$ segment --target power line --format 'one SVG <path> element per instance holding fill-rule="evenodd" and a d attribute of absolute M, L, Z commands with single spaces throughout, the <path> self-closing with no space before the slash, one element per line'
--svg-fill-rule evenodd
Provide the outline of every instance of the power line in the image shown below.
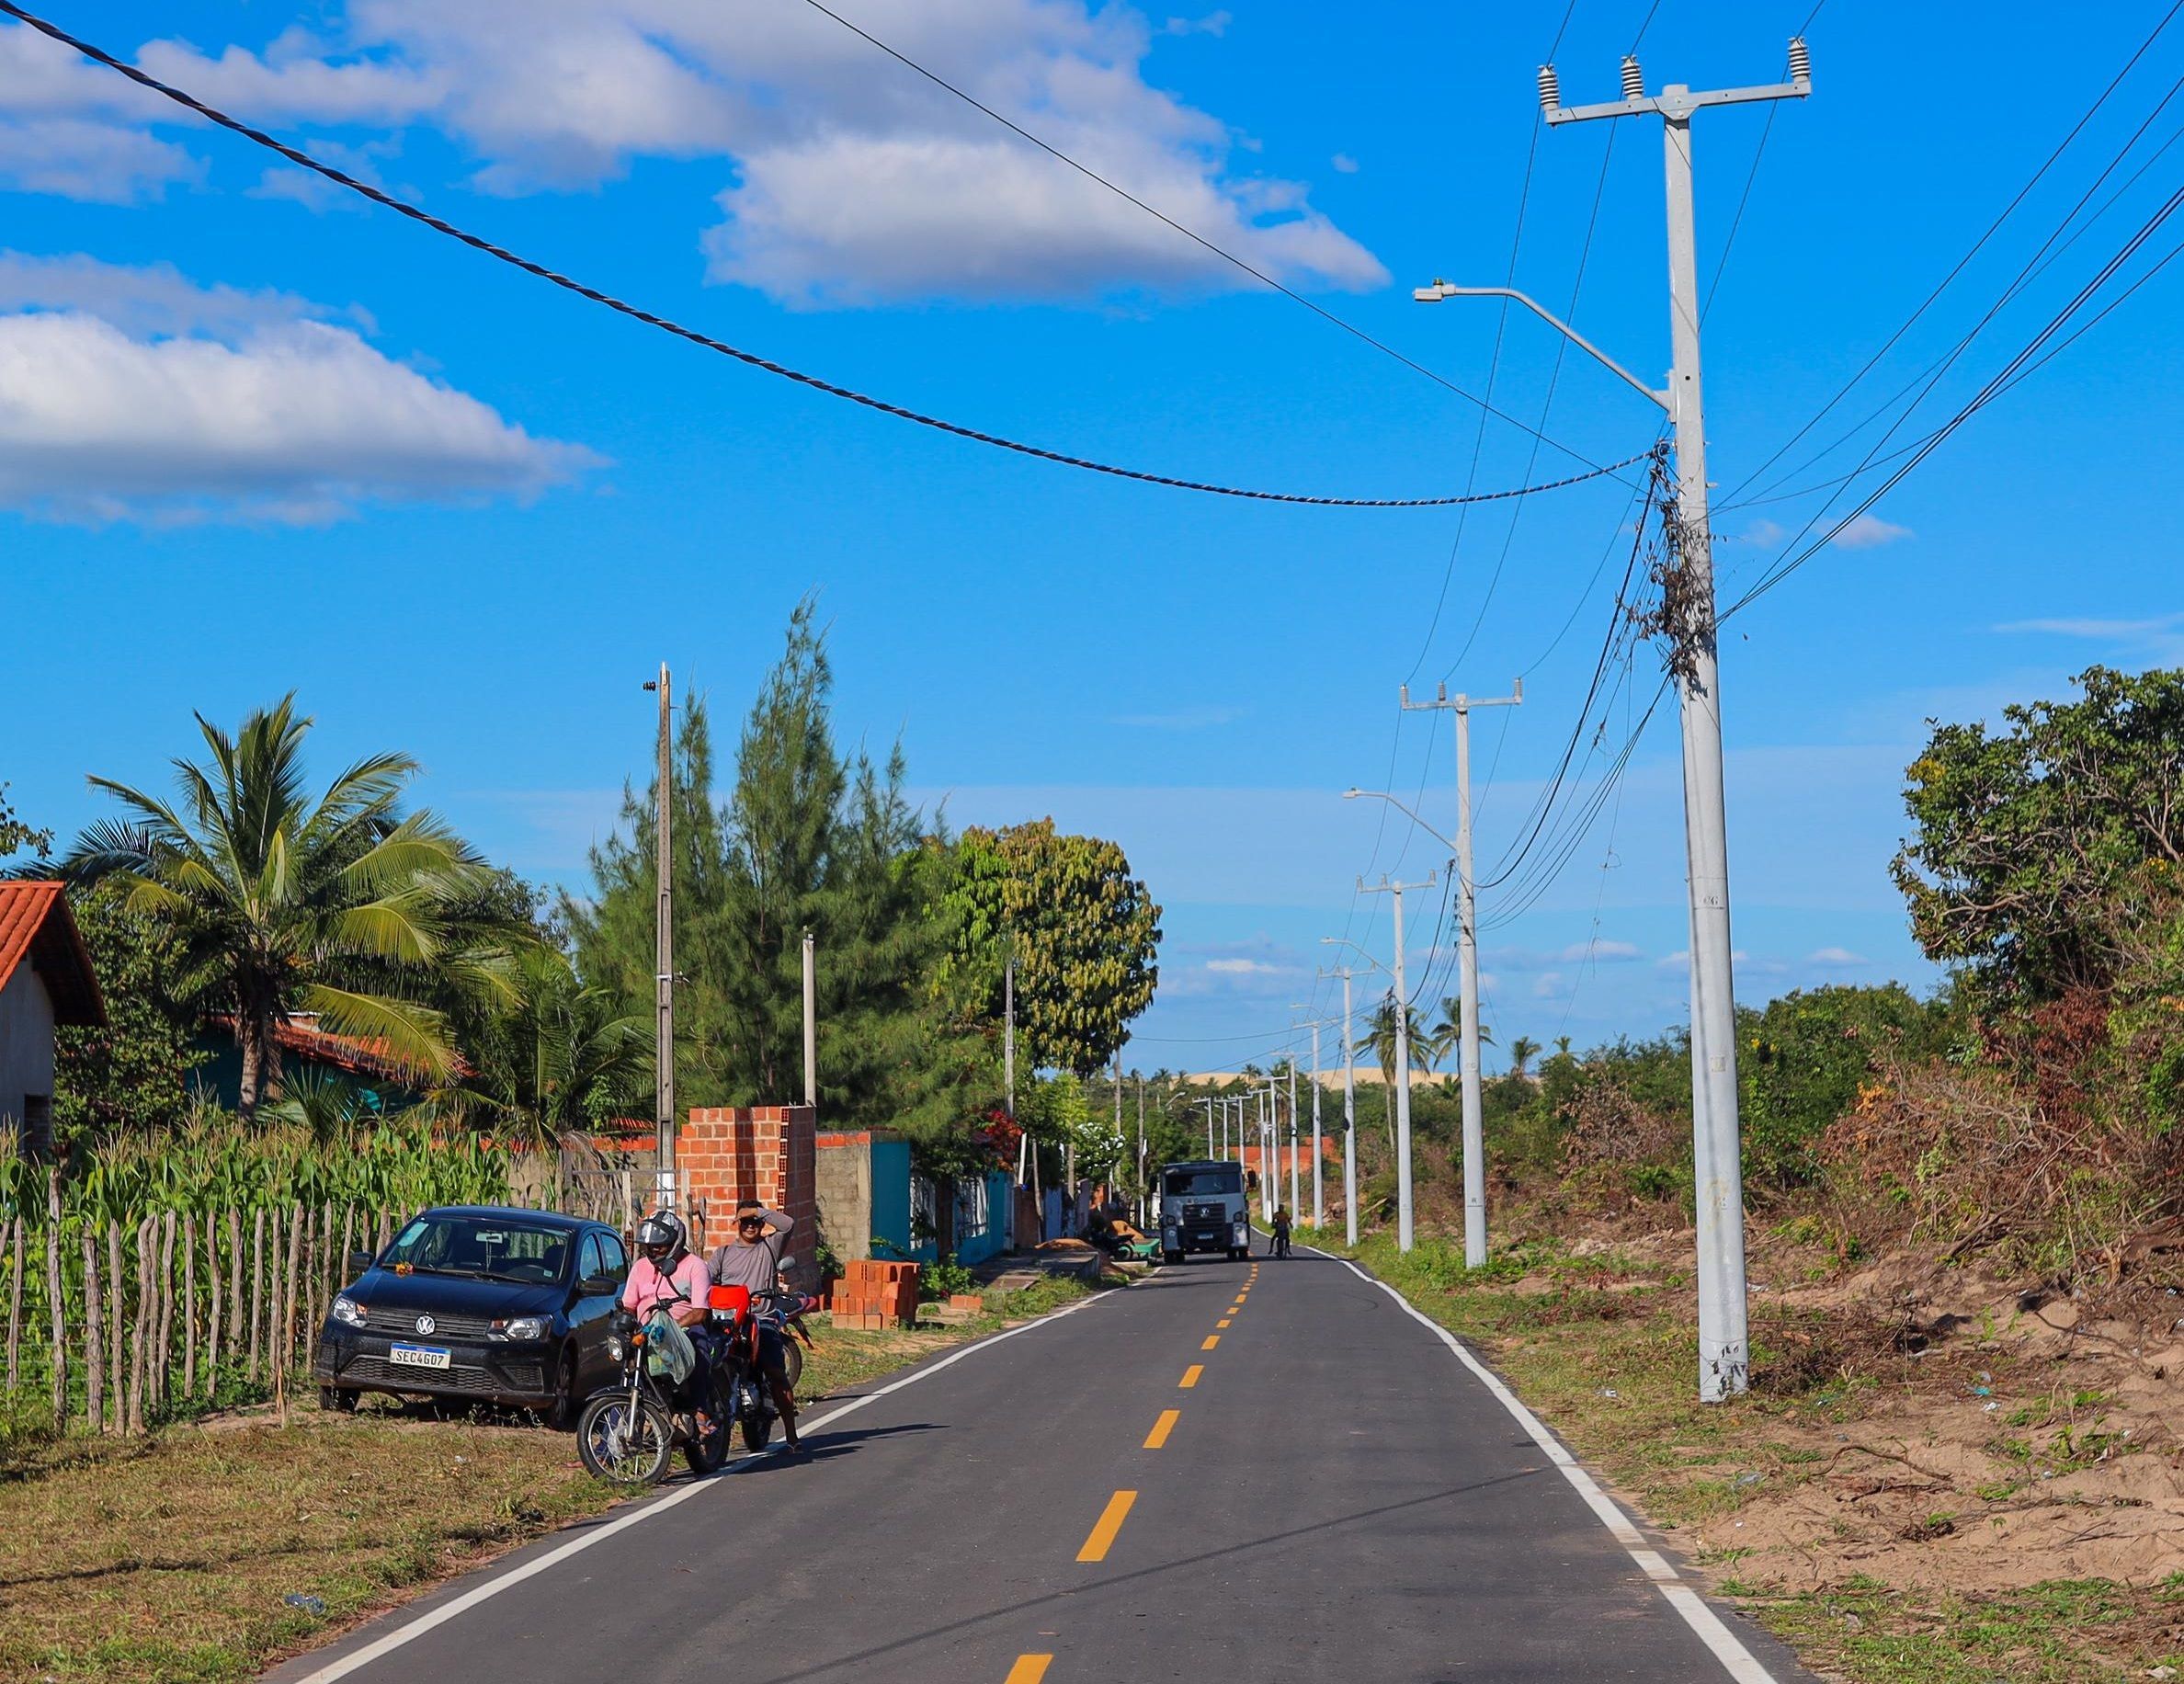
<path fill-rule="evenodd" d="M 1854 390 L 1908 332 L 1988 243 L 2065 154 L 2184 6 L 2184 0 L 2176 0 L 2118 73 L 2008 203 L 1893 334 L 1819 410 L 1727 494 L 1724 507 L 1733 503 Z"/>
<path fill-rule="evenodd" d="M 1037 460 L 1124 480 L 1247 500 L 1320 506 L 1393 508 L 1452 506 L 1531 495 L 1610 475 L 1642 460 L 1644 453 L 1552 483 L 1490 493 L 1419 498 L 1353 498 L 1305 495 L 1223 485 L 1127 468 L 1036 446 L 946 420 L 850 389 L 745 350 L 605 292 L 473 233 L 316 159 L 115 57 L 8 0 L 0 0 L 0 10 L 108 68 L 294 164 L 461 244 L 595 303 L 690 343 L 816 391 L 936 431 Z"/>
<path fill-rule="evenodd" d="M 1120 198 L 1224 261 L 1375 349 L 1507 423 L 1532 433 L 1520 420 L 1495 408 L 1489 398 L 1475 395 L 1181 222 L 1023 126 L 818 0 L 805 0 L 810 6 L 928 81 L 1081 175 Z M 1534 432 L 1533 436 L 1578 461 L 1590 462 L 1580 453 Z"/>

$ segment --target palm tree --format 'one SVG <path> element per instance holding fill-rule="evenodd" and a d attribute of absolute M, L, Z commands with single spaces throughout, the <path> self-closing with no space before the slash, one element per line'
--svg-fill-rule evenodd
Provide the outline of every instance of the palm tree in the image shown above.
<path fill-rule="evenodd" d="M 82 833 L 60 870 L 71 881 L 115 880 L 130 910 L 168 922 L 180 942 L 179 984 L 195 1010 L 231 1018 L 243 1061 L 238 1112 L 247 1121 L 281 1084 L 278 1026 L 298 1013 L 314 1013 L 328 1030 L 366 1040 L 399 1065 L 434 1082 L 446 1080 L 456 1062 L 440 1004 L 455 995 L 506 992 L 511 953 L 528 939 L 489 910 L 493 872 L 465 843 L 429 812 L 400 813 L 400 795 L 419 768 L 410 757 L 391 753 L 369 757 L 344 769 L 314 802 L 306 791 L 302 748 L 313 721 L 296 716 L 292 692 L 271 709 L 252 711 L 234 737 L 196 715 L 209 761 L 175 760 L 177 799 L 169 802 L 103 777 L 89 781 L 128 809 L 128 819 L 98 821 Z"/>
<path fill-rule="evenodd" d="M 516 1002 L 489 1019 L 478 1040 L 472 1074 L 461 1084 L 457 1098 L 480 1105 L 497 1129 L 542 1146 L 649 1108 L 655 1074 L 654 1027 L 648 1015 L 623 1012 L 613 990 L 583 984 L 561 952 L 540 945 L 518 955 L 515 970 Z"/>
<path fill-rule="evenodd" d="M 1555 1040 L 1554 1046 L 1557 1056 L 1567 1057 L 1572 1056 L 1573 1038 L 1567 1035 L 1560 1035 Z"/>
<path fill-rule="evenodd" d="M 1396 1041 L 1394 996 L 1392 992 L 1384 996 L 1369 1019 L 1368 1030 L 1356 1043 L 1356 1051 L 1373 1054 L 1379 1064 L 1389 1090 L 1393 1092 L 1395 1078 Z M 1405 1015 L 1410 1066 L 1418 1069 L 1429 1069 L 1433 1048 L 1415 1012 Z"/>
<path fill-rule="evenodd" d="M 1444 1058 L 1460 1052 L 1462 1040 L 1462 1007 L 1459 996 L 1443 997 L 1440 1006 L 1440 1018 L 1429 1034 L 1429 1044 L 1435 1057 Z M 1481 1023 L 1478 1033 L 1482 1047 L 1494 1045 L 1494 1037 L 1490 1026 Z"/>
<path fill-rule="evenodd" d="M 1542 1050 L 1539 1042 L 1520 1035 L 1513 1041 L 1509 1049 L 1511 1074 L 1520 1078 L 1527 1076 L 1530 1061 Z"/>

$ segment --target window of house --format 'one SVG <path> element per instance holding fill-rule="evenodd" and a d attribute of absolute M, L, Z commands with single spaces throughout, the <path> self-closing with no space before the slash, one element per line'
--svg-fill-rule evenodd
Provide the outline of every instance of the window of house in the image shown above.
<path fill-rule="evenodd" d="M 41 1159 L 50 1156 L 52 1144 L 51 1098 L 51 1095 L 28 1094 L 24 1097 L 21 1127 L 18 1139 L 18 1148 L 21 1155 L 27 1158 Z"/>

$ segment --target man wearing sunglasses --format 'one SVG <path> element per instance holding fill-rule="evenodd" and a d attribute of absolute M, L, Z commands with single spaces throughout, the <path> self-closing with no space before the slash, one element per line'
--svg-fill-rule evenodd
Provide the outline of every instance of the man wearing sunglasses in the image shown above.
<path fill-rule="evenodd" d="M 711 1253 L 709 1266 L 713 1284 L 745 1286 L 756 1298 L 773 1290 L 779 1284 L 780 1261 L 795 1220 L 785 1213 L 766 1208 L 757 1200 L 745 1199 L 736 1208 L 730 1239 Z M 779 1328 L 762 1320 L 756 1328 L 758 1366 L 766 1377 L 783 1426 L 786 1449 L 794 1455 L 803 1451 L 797 1430 L 794 1397 L 787 1377 L 785 1351 Z"/>

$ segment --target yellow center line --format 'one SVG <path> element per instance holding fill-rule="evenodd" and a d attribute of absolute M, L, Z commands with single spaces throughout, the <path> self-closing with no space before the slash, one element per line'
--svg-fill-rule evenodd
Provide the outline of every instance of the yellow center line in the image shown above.
<path fill-rule="evenodd" d="M 1005 1684 L 1038 1684 L 1043 1678 L 1053 1657 L 1051 1654 L 1025 1654 L 1018 1656 L 1007 1676 Z"/>
<path fill-rule="evenodd" d="M 1231 1318 L 1224 1317 L 1217 1321 L 1217 1327 L 1223 1329 L 1226 1329 L 1231 1326 Z"/>
<path fill-rule="evenodd" d="M 1179 1418 L 1179 1411 L 1175 1409 L 1162 1411 L 1143 1447 L 1149 1450 L 1156 1450 L 1164 1447 L 1171 1431 Z"/>
<path fill-rule="evenodd" d="M 1215 1348 L 1219 1342 L 1219 1334 L 1207 1336 L 1204 1339 L 1201 1346 L 1202 1350 L 1210 1351 Z"/>
<path fill-rule="evenodd" d="M 1135 1490 L 1119 1490 L 1112 1496 L 1076 1557 L 1078 1563 L 1097 1563 L 1104 1560 L 1137 1496 Z"/>
<path fill-rule="evenodd" d="M 1179 1382 L 1179 1389 L 1193 1389 L 1203 1372 L 1203 1365 L 1189 1365 Z"/>

